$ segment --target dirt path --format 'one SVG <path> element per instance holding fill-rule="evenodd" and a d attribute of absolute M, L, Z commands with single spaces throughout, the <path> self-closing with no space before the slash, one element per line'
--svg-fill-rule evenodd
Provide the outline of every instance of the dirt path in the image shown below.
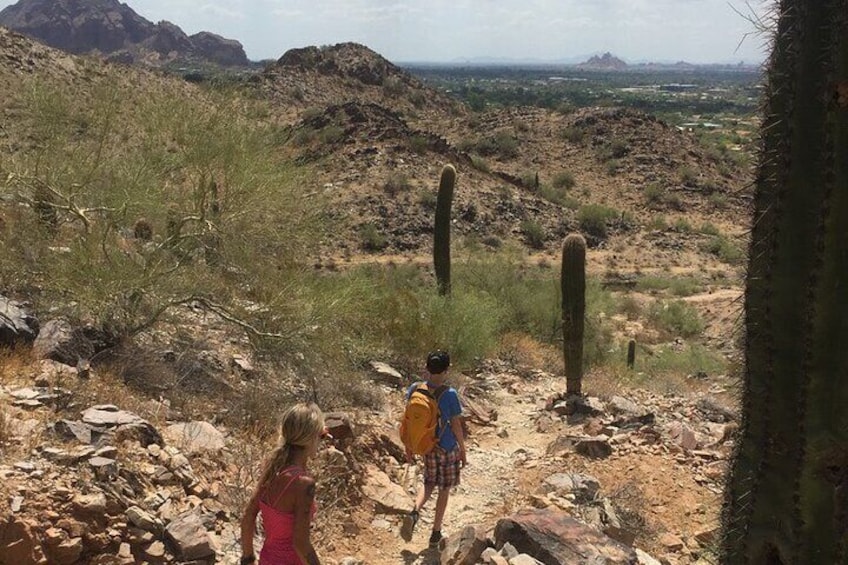
<path fill-rule="evenodd" d="M 691 459 L 660 445 L 619 448 L 608 459 L 590 460 L 571 454 L 555 457 L 545 456 L 548 445 L 562 433 L 582 433 L 582 428 L 556 424 L 547 431 L 537 430 L 538 403 L 564 386 L 563 380 L 549 376 L 528 380 L 513 374 L 500 374 L 487 377 L 494 386 L 488 400 L 499 414 L 494 426 L 474 427 L 469 443 L 468 466 L 463 470 L 462 483 L 452 494 L 443 528 L 445 535 L 457 534 L 466 525 L 478 525 L 492 529 L 498 520 L 518 509 L 530 506 L 531 496 L 543 479 L 557 472 L 578 472 L 591 474 L 597 477 L 606 496 L 626 494 L 644 519 L 644 529 L 638 533 L 637 546 L 661 556 L 664 550 L 658 539 L 666 532 L 683 539 L 692 539 L 695 534 L 714 527 L 720 506 L 719 489 L 700 480 L 697 465 Z M 335 547 L 332 556 L 338 560 L 351 555 L 369 565 L 433 565 L 439 563 L 439 552 L 427 548 L 435 499 L 431 499 L 422 513 L 422 518 L 411 542 L 406 543 L 398 535 L 400 520 L 399 516 L 373 515 L 363 509 L 360 517 L 363 530 Z M 620 392 L 637 401 L 652 396 L 644 391 Z M 668 406 L 676 408 L 678 400 L 668 401 Z M 651 406 L 656 411 L 663 407 Z"/>

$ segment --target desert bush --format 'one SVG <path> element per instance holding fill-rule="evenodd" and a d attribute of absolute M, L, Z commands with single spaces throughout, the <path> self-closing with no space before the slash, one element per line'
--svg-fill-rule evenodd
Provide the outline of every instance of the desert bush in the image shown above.
<path fill-rule="evenodd" d="M 234 312 L 236 299 L 249 284 L 253 297 L 271 294 L 293 275 L 305 248 L 316 237 L 320 211 L 317 197 L 305 198 L 298 196 L 301 172 L 273 153 L 273 128 L 250 120 L 252 102 L 209 90 L 186 96 L 180 83 L 155 83 L 145 90 L 132 87 L 116 75 L 94 77 L 90 83 L 57 86 L 45 79 L 27 79 L 21 100 L 20 122 L 39 143 L 2 161 L 0 188 L 5 202 L 14 202 L 14 214 L 3 214 L 18 232 L 26 225 L 36 225 L 38 192 L 47 192 L 56 206 L 57 232 L 18 241 L 13 237 L 5 242 L 0 279 L 40 287 L 39 303 L 56 307 L 68 318 L 94 320 L 111 334 L 129 336 L 155 322 L 172 307 L 198 296 L 214 297 L 222 308 Z M 153 233 L 150 242 L 126 239 L 138 217 L 145 218 Z M 256 322 L 270 333 L 284 332 L 285 317 L 270 312 L 265 322 Z M 227 282 L 230 272 L 240 272 L 244 288 Z M 254 321 L 263 316 L 247 314 Z"/>
<path fill-rule="evenodd" d="M 657 301 L 650 307 L 649 316 L 650 322 L 660 330 L 671 336 L 691 337 L 703 332 L 704 325 L 696 309 L 682 300 L 673 301 Z"/>
<path fill-rule="evenodd" d="M 544 243 L 546 238 L 546 234 L 544 229 L 539 223 L 534 220 L 526 220 L 521 223 L 520 228 L 525 237 L 527 243 L 531 248 L 540 249 L 544 247 Z"/>
<path fill-rule="evenodd" d="M 573 174 L 569 171 L 562 171 L 554 175 L 552 182 L 554 188 L 566 190 L 573 188 L 576 184 L 576 180 Z"/>
<path fill-rule="evenodd" d="M 385 235 L 382 234 L 375 224 L 371 223 L 366 223 L 360 227 L 361 247 L 365 250 L 371 252 L 377 252 L 385 249 L 388 245 L 388 241 Z"/>
<path fill-rule="evenodd" d="M 664 230 L 668 228 L 668 222 L 665 216 L 658 215 L 660 216 L 652 216 L 647 224 L 647 228 L 651 230 Z"/>
<path fill-rule="evenodd" d="M 391 196 L 394 196 L 402 192 L 406 192 L 410 190 L 412 185 L 409 178 L 406 174 L 398 172 L 392 172 L 383 187 L 384 192 Z"/>
<path fill-rule="evenodd" d="M 728 204 L 727 197 L 723 194 L 718 192 L 714 192 L 709 195 L 707 201 L 710 207 L 715 210 L 722 210 L 728 208 Z"/>
<path fill-rule="evenodd" d="M 735 243 L 726 237 L 718 234 L 700 246 L 703 251 L 713 254 L 723 262 L 730 264 L 737 264 L 741 262 L 744 257 L 744 251 Z"/>
<path fill-rule="evenodd" d="M 643 193 L 648 204 L 654 206 L 659 206 L 665 202 L 666 194 L 666 188 L 656 183 L 652 183 L 645 187 Z"/>
<path fill-rule="evenodd" d="M 585 132 L 582 128 L 570 126 L 564 128 L 560 133 L 562 138 L 573 143 L 580 143 L 584 140 L 585 136 Z"/>
<path fill-rule="evenodd" d="M 580 225 L 580 229 L 585 233 L 592 236 L 603 239 L 607 237 L 607 232 L 608 222 L 620 216 L 617 210 L 601 205 L 591 204 L 581 207 L 578 211 L 577 218 Z"/>
<path fill-rule="evenodd" d="M 482 172 L 488 173 L 491 169 L 487 161 L 482 157 L 473 153 L 470 157 L 472 167 Z"/>
<path fill-rule="evenodd" d="M 687 218 L 683 217 L 678 217 L 674 222 L 673 226 L 676 231 L 683 233 L 689 233 L 693 231 L 693 227 Z"/>
<path fill-rule="evenodd" d="M 426 152 L 429 147 L 430 143 L 426 136 L 420 135 L 412 135 L 408 141 L 410 150 L 418 154 L 422 154 Z"/>
<path fill-rule="evenodd" d="M 713 224 L 709 222 L 704 222 L 698 229 L 699 233 L 706 235 L 715 236 L 719 236 L 721 232 L 718 227 Z"/>
<path fill-rule="evenodd" d="M 693 186 L 697 183 L 698 174 L 695 169 L 688 165 L 682 165 L 678 170 L 678 175 L 682 184 Z"/>
<path fill-rule="evenodd" d="M 703 284 L 698 279 L 691 277 L 666 277 L 653 275 L 640 277 L 637 281 L 636 288 L 642 292 L 663 291 L 668 290 L 672 295 L 681 297 L 688 296 L 701 292 L 703 288 Z"/>
<path fill-rule="evenodd" d="M 427 210 L 435 210 L 437 202 L 437 194 L 430 190 L 425 189 L 420 192 L 418 199 L 419 204 Z"/>

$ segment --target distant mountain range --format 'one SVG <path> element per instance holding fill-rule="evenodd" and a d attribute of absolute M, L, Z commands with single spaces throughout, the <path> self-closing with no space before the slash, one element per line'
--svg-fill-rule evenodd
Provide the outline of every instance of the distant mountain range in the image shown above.
<path fill-rule="evenodd" d="M 412 67 L 417 65 L 424 66 L 510 66 L 549 67 L 576 67 L 589 70 L 617 70 L 621 71 L 634 70 L 665 70 L 708 69 L 755 70 L 760 67 L 760 63 L 741 61 L 737 62 L 691 63 L 684 61 L 660 61 L 640 60 L 628 62 L 610 53 L 595 54 L 553 59 L 486 57 L 460 58 L 447 62 L 409 61 L 402 64 Z"/>
<path fill-rule="evenodd" d="M 176 25 L 166 21 L 155 24 L 136 13 L 133 9 L 117 0 L 22 0 L 0 11 L 0 25 L 32 37 L 50 46 L 77 54 L 96 53 L 117 61 L 155 65 L 184 61 L 207 62 L 225 66 L 246 66 L 250 63 L 240 42 L 206 32 L 202 32 L 189 36 Z"/>

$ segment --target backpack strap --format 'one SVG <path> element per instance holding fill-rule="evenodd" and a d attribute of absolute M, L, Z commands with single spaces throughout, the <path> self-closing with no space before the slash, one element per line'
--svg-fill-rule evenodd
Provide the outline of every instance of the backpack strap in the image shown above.
<path fill-rule="evenodd" d="M 443 421 L 440 408 L 439 403 L 441 396 L 450 388 L 447 384 L 437 387 L 433 392 L 433 396 L 437 406 L 438 416 L 439 432 L 437 435 L 437 443 L 439 443 L 445 431 L 450 424 L 449 422 Z"/>

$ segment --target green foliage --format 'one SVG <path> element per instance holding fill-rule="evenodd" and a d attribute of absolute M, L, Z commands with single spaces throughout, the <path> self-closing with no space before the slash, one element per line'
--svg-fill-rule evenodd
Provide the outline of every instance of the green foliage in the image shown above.
<path fill-rule="evenodd" d="M 489 163 L 482 157 L 473 153 L 470 157 L 472 167 L 482 172 L 489 173 L 491 170 Z"/>
<path fill-rule="evenodd" d="M 378 252 L 384 250 L 388 245 L 388 241 L 385 235 L 381 233 L 377 226 L 372 223 L 366 223 L 360 227 L 361 248 L 370 252 Z"/>
<path fill-rule="evenodd" d="M 713 237 L 709 240 L 701 245 L 701 249 L 705 252 L 713 254 L 723 262 L 730 264 L 737 264 L 744 258 L 744 254 L 741 248 L 731 240 L 724 236 L 720 235 Z"/>
<path fill-rule="evenodd" d="M 710 222 L 705 222 L 698 229 L 699 233 L 706 235 L 715 236 L 719 236 L 721 233 L 718 227 Z"/>
<path fill-rule="evenodd" d="M 547 236 L 543 227 L 536 220 L 525 220 L 521 222 L 520 228 L 525 237 L 527 245 L 535 249 L 542 249 Z"/>
<path fill-rule="evenodd" d="M 688 165 L 682 165 L 678 170 L 678 174 L 681 182 L 686 185 L 693 186 L 697 184 L 698 175 L 695 169 Z"/>
<path fill-rule="evenodd" d="M 496 156 L 502 159 L 510 159 L 518 156 L 518 141 L 512 132 L 508 130 L 502 129 L 497 131 L 492 135 L 486 136 L 474 143 L 472 149 L 481 155 L 486 156 Z"/>
<path fill-rule="evenodd" d="M 570 126 L 563 128 L 560 134 L 562 138 L 570 142 L 575 143 L 582 143 L 585 137 L 585 132 L 582 128 Z"/>
<path fill-rule="evenodd" d="M 653 275 L 640 277 L 637 281 L 636 289 L 643 292 L 669 291 L 672 295 L 682 297 L 688 296 L 699 293 L 703 290 L 703 284 L 698 279 L 691 277 L 666 277 Z"/>
<path fill-rule="evenodd" d="M 665 201 L 666 195 L 666 188 L 656 183 L 652 183 L 645 187 L 643 193 L 648 204 L 654 206 L 662 205 Z"/>
<path fill-rule="evenodd" d="M 657 215 L 659 216 L 652 216 L 649 221 L 646 227 L 651 230 L 658 230 L 663 231 L 668 228 L 668 222 L 665 216 Z"/>
<path fill-rule="evenodd" d="M 573 174 L 569 171 L 561 171 L 554 176 L 552 182 L 553 187 L 559 189 L 568 190 L 574 187 L 576 183 L 576 180 Z"/>
<path fill-rule="evenodd" d="M 389 195 L 394 196 L 402 192 L 406 192 L 410 190 L 412 185 L 409 178 L 405 173 L 397 172 L 393 172 L 389 177 L 383 187 L 383 190 Z"/>
<path fill-rule="evenodd" d="M 427 137 L 422 135 L 414 135 L 410 137 L 408 142 L 411 151 L 418 154 L 423 154 L 429 149 L 430 143 Z"/>
<path fill-rule="evenodd" d="M 676 231 L 683 233 L 689 233 L 693 231 L 693 227 L 687 218 L 683 217 L 678 217 L 674 222 L 673 226 Z"/>
<path fill-rule="evenodd" d="M 707 200 L 710 207 L 715 210 L 725 210 L 728 206 L 727 196 L 718 192 L 714 192 L 709 195 Z"/>
<path fill-rule="evenodd" d="M 576 210 L 581 206 L 578 200 L 570 196 L 565 189 L 557 188 L 553 186 L 541 185 L 539 191 L 539 195 L 543 198 L 551 202 L 572 210 Z"/>
<path fill-rule="evenodd" d="M 31 148 L 3 158 L 0 185 L 2 214 L 12 229 L 0 246 L 0 282 L 4 288 L 39 287 L 39 304 L 59 308 L 58 314 L 93 321 L 114 336 L 129 337 L 168 313 L 170 308 L 195 296 L 213 297 L 221 307 L 241 315 L 266 331 L 290 335 L 292 341 L 300 338 L 302 315 L 290 313 L 298 302 L 278 303 L 275 295 L 295 276 L 305 249 L 315 238 L 321 204 L 316 197 L 303 198 L 301 173 L 275 155 L 273 138 L 278 132 L 247 117 L 259 114 L 252 102 L 212 91 L 185 96 L 183 84 L 155 83 L 143 91 L 122 81 L 119 75 L 102 75 L 85 82 L 58 85 L 39 78 L 24 78 L 17 124 L 28 131 L 35 142 Z M 35 224 L 36 202 L 44 191 L 65 209 L 56 209 L 59 231 L 22 239 L 23 226 Z M 133 223 L 145 217 L 154 236 L 149 242 L 131 237 Z M 241 304 L 249 298 L 267 303 L 264 312 L 244 312 Z M 232 272 L 238 272 L 242 286 L 227 283 Z"/>
<path fill-rule="evenodd" d="M 437 202 L 437 194 L 427 189 L 420 191 L 418 200 L 419 204 L 424 208 L 429 211 L 435 211 Z"/>
<path fill-rule="evenodd" d="M 651 307 L 649 313 L 649 319 L 651 323 L 671 337 L 692 337 L 701 333 L 704 328 L 703 321 L 695 308 L 680 299 L 672 301 L 656 301 Z"/>
<path fill-rule="evenodd" d="M 581 207 L 578 211 L 577 217 L 581 231 L 592 236 L 603 239 L 607 237 L 608 233 L 608 223 L 613 220 L 619 217 L 619 211 L 602 205 L 590 204 Z"/>

